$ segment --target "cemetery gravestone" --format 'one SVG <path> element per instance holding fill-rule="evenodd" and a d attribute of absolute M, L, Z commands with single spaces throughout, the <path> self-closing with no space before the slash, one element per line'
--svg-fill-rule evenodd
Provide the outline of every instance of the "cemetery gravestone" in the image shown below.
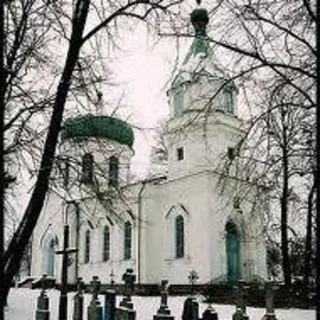
<path fill-rule="evenodd" d="M 91 280 L 92 292 L 92 299 L 89 306 L 88 307 L 88 320 L 102 320 L 102 307 L 98 299 L 98 295 L 100 288 L 100 281 L 99 281 L 97 276 L 94 276 L 92 282 Z"/>
<path fill-rule="evenodd" d="M 212 305 L 209 305 L 205 311 L 203 312 L 202 316 L 202 320 L 218 320 L 218 314 L 214 308 L 213 309 Z"/>
<path fill-rule="evenodd" d="M 103 295 L 105 296 L 104 305 L 104 320 L 115 320 L 116 306 L 116 292 L 113 290 L 107 290 L 107 292 Z"/>
<path fill-rule="evenodd" d="M 84 301 L 83 294 L 84 284 L 82 280 L 82 278 L 78 278 L 77 285 L 77 292 L 75 296 L 74 297 L 74 307 L 73 320 L 82 320 L 83 318 L 83 299 Z"/>
<path fill-rule="evenodd" d="M 236 312 L 234 314 L 232 319 L 235 320 L 249 320 L 249 317 L 246 312 L 246 290 L 250 287 L 246 286 L 246 285 L 244 281 L 240 280 L 238 283 L 237 290 L 237 296 L 238 296 L 236 308 Z"/>
<path fill-rule="evenodd" d="M 114 279 L 115 275 L 113 271 L 114 270 L 111 270 L 110 277 L 110 282 L 111 286 L 114 286 L 115 282 Z"/>
<path fill-rule="evenodd" d="M 50 316 L 49 305 L 49 299 L 47 295 L 46 294 L 46 275 L 43 275 L 40 281 L 41 285 L 41 292 L 39 298 L 38 296 L 37 304 L 36 315 L 35 319 L 38 320 L 49 320 Z"/>
<path fill-rule="evenodd" d="M 267 281 L 265 285 L 266 297 L 266 313 L 262 319 L 263 320 L 277 320 L 275 313 L 274 306 L 274 298 L 275 290 L 279 288 L 271 281 L 268 282 Z"/>
<path fill-rule="evenodd" d="M 182 320 L 199 320 L 199 305 L 197 301 L 192 297 L 188 297 L 185 301 L 184 304 L 182 316 Z"/>
<path fill-rule="evenodd" d="M 133 304 L 131 300 L 131 296 L 134 290 L 134 285 L 136 278 L 136 277 L 133 272 L 133 269 L 127 269 L 125 273 L 122 278 L 122 279 L 125 283 L 125 295 L 123 299 L 120 303 L 118 308 L 116 310 L 115 319 L 118 320 L 135 320 L 136 316 L 136 312 L 135 312 Z"/>
<path fill-rule="evenodd" d="M 171 313 L 169 309 L 167 304 L 168 298 L 168 281 L 166 280 L 162 280 L 161 283 L 161 290 L 160 288 L 161 300 L 160 307 L 158 310 L 156 315 L 154 315 L 153 319 L 156 320 L 174 320 L 174 317 L 170 315 Z"/>
<path fill-rule="evenodd" d="M 207 301 L 208 305 L 207 309 L 203 312 L 202 316 L 202 320 L 218 320 L 218 314 L 212 305 L 213 301 L 213 294 L 214 296 L 213 290 L 213 286 L 211 285 L 210 284 L 207 288 L 207 293 L 208 291 L 207 297 Z"/>
<path fill-rule="evenodd" d="M 199 277 L 196 271 L 194 270 L 192 270 L 189 275 L 188 278 L 191 285 L 191 295 L 195 294 L 194 293 L 194 286 L 199 278 Z"/>

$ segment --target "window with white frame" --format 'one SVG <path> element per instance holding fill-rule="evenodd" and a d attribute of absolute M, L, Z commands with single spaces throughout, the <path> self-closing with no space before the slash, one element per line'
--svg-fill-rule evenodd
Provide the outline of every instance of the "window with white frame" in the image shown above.
<path fill-rule="evenodd" d="M 93 182 L 93 177 L 94 171 L 93 173 L 94 167 L 94 159 L 92 154 L 88 153 L 84 155 L 82 159 L 82 173 L 81 182 L 85 183 L 86 184 L 92 184 Z"/>
<path fill-rule="evenodd" d="M 226 88 L 224 94 L 225 92 L 225 111 L 228 113 L 234 113 L 234 101 L 233 90 L 230 88 Z"/>
<path fill-rule="evenodd" d="M 176 258 L 180 258 L 184 257 L 184 237 L 185 239 L 184 232 L 184 219 L 182 215 L 178 215 L 175 219 L 175 256 Z"/>
<path fill-rule="evenodd" d="M 113 156 L 109 158 L 109 186 L 118 187 L 119 183 L 119 160 L 117 157 Z"/>
<path fill-rule="evenodd" d="M 126 221 L 124 227 L 124 259 L 127 260 L 131 259 L 132 257 L 132 224 L 129 222 L 131 221 Z"/>
<path fill-rule="evenodd" d="M 87 230 L 85 233 L 85 238 L 84 255 L 84 263 L 89 263 L 90 259 L 90 230 Z"/>
<path fill-rule="evenodd" d="M 103 248 L 102 257 L 104 262 L 108 261 L 110 258 L 110 230 L 109 226 L 105 226 L 103 230 Z"/>
<path fill-rule="evenodd" d="M 166 241 L 164 242 L 166 254 L 167 259 L 171 260 L 176 259 L 184 258 L 188 257 L 188 237 L 190 225 L 190 214 L 182 204 L 172 206 L 165 216 L 165 236 Z"/>

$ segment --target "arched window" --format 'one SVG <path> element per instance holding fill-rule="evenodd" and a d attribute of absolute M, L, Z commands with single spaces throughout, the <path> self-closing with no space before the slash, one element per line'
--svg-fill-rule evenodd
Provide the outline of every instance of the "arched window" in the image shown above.
<path fill-rule="evenodd" d="M 105 226 L 103 232 L 103 261 L 108 261 L 110 258 L 110 228 L 107 226 Z"/>
<path fill-rule="evenodd" d="M 227 88 L 224 93 L 225 93 L 225 111 L 228 113 L 234 113 L 234 102 L 233 91 L 229 88 Z"/>
<path fill-rule="evenodd" d="M 124 226 L 124 259 L 126 260 L 131 259 L 132 252 L 132 226 L 130 222 L 128 221 L 127 221 Z"/>
<path fill-rule="evenodd" d="M 47 259 L 48 259 L 47 271 L 47 275 L 50 276 L 54 276 L 55 274 L 55 249 L 56 243 L 55 239 L 51 239 L 51 241 L 50 241 L 47 255 L 48 255 Z"/>
<path fill-rule="evenodd" d="M 82 159 L 82 174 L 81 181 L 86 184 L 91 184 L 93 181 L 93 164 L 94 160 L 92 155 L 89 153 L 88 153 L 84 155 Z"/>
<path fill-rule="evenodd" d="M 85 234 L 85 242 L 84 259 L 84 263 L 89 263 L 90 259 L 90 230 L 87 230 Z"/>
<path fill-rule="evenodd" d="M 176 254 L 176 258 L 180 258 L 184 257 L 184 219 L 182 215 L 180 215 L 176 217 L 175 222 L 175 244 Z"/>
<path fill-rule="evenodd" d="M 117 157 L 113 156 L 109 158 L 109 186 L 117 187 L 119 183 L 119 161 Z"/>
<path fill-rule="evenodd" d="M 226 243 L 227 265 L 227 277 L 228 281 L 233 283 L 237 282 L 240 278 L 241 269 L 240 266 L 240 239 L 238 229 L 236 225 L 232 222 L 228 222 L 226 225 Z"/>

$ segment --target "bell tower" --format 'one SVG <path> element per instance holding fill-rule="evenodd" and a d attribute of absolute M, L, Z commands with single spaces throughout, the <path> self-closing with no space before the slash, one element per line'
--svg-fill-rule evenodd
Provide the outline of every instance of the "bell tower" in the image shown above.
<path fill-rule="evenodd" d="M 208 169 L 214 169 L 218 163 L 224 156 L 232 154 L 243 133 L 240 128 L 241 122 L 237 116 L 237 97 L 238 91 L 233 81 L 216 65 L 214 50 L 206 31 L 209 20 L 207 9 L 199 7 L 191 13 L 191 22 L 194 28 L 194 38 L 191 46 L 168 92 L 170 111 L 170 118 L 167 123 L 166 137 L 169 153 L 168 179 L 173 179 L 192 174 Z M 202 3 L 197 1 L 199 5 Z"/>

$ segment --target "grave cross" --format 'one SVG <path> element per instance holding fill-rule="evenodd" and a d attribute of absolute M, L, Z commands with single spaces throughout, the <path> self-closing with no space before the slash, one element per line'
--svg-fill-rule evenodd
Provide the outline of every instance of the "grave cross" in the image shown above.
<path fill-rule="evenodd" d="M 78 277 L 77 282 L 77 292 L 80 296 L 80 294 L 82 295 L 84 287 L 84 283 L 82 279 L 82 277 Z"/>
<path fill-rule="evenodd" d="M 90 284 L 92 288 L 92 299 L 89 305 L 87 310 L 88 316 L 88 320 L 102 320 L 103 309 L 98 298 L 98 296 L 101 284 L 98 277 L 94 275 Z"/>
<path fill-rule="evenodd" d="M 112 268 L 110 275 L 110 282 L 111 286 L 114 286 L 115 282 L 114 279 L 115 275 L 113 271 L 113 270 Z"/>
<path fill-rule="evenodd" d="M 49 299 L 47 295 L 46 294 L 47 284 L 46 277 L 48 277 L 44 274 L 41 279 L 40 281 L 41 287 L 41 291 L 40 295 L 37 300 L 36 318 L 34 319 L 39 320 L 49 320 L 50 315 L 49 306 Z"/>
<path fill-rule="evenodd" d="M 166 306 L 167 306 L 168 296 L 168 280 L 162 280 L 161 283 L 161 287 L 160 291 L 161 297 L 161 305 Z"/>
<path fill-rule="evenodd" d="M 160 290 L 161 298 L 160 307 L 157 313 L 158 314 L 166 315 L 170 315 L 170 311 L 167 304 L 168 300 L 168 280 L 162 280 L 160 286 Z"/>
<path fill-rule="evenodd" d="M 46 292 L 47 287 L 48 289 L 47 284 L 47 275 L 45 274 L 43 274 L 39 282 L 40 282 L 41 288 L 41 293 L 43 296 Z"/>
<path fill-rule="evenodd" d="M 275 320 L 277 319 L 275 314 L 274 305 L 274 298 L 275 290 L 278 289 L 278 285 L 277 287 L 274 282 L 271 281 L 267 281 L 265 285 L 266 295 L 266 313 L 263 318 L 263 320 Z"/>
<path fill-rule="evenodd" d="M 239 297 L 238 304 L 241 309 L 244 315 L 245 313 L 246 315 L 246 294 L 249 287 L 244 280 L 240 280 L 238 281 L 238 285 Z"/>
<path fill-rule="evenodd" d="M 194 270 L 192 270 L 189 274 L 188 278 L 191 285 L 191 295 L 193 295 L 194 291 L 194 286 L 199 278 L 199 277 L 196 271 Z"/>
<path fill-rule="evenodd" d="M 171 313 L 168 306 L 168 280 L 162 280 L 160 286 L 160 290 L 161 298 L 160 307 L 158 310 L 156 315 L 154 315 L 153 320 L 174 320 L 174 317 L 170 315 Z"/>
<path fill-rule="evenodd" d="M 127 269 L 125 273 L 123 274 L 122 279 L 123 280 L 125 284 L 125 288 L 124 297 L 122 301 L 121 303 L 120 301 L 120 306 L 128 308 L 133 310 L 133 304 L 131 300 L 131 296 L 134 290 L 134 285 L 136 278 L 135 274 L 133 273 L 133 269 Z"/>
<path fill-rule="evenodd" d="M 63 249 L 55 252 L 58 255 L 62 254 L 62 276 L 60 293 L 59 306 L 59 320 L 67 320 L 67 308 L 68 304 L 67 299 L 67 288 L 68 274 L 69 258 L 70 254 L 74 253 L 78 250 L 74 249 L 70 249 L 69 246 L 69 225 L 65 224 L 64 227 L 64 234 Z"/>
<path fill-rule="evenodd" d="M 92 281 L 90 283 L 92 287 L 92 300 L 95 300 L 95 302 L 98 298 L 98 296 L 101 284 L 98 277 L 97 276 L 93 276 Z"/>
<path fill-rule="evenodd" d="M 245 320 L 249 320 L 249 317 L 246 312 L 246 290 L 250 287 L 248 286 L 247 286 L 245 281 L 243 280 L 239 280 L 238 283 L 237 287 L 236 285 L 237 293 L 237 297 L 238 295 L 236 306 L 236 311 L 233 315 L 233 320 L 239 320 L 237 319 Z"/>
<path fill-rule="evenodd" d="M 129 301 L 131 300 L 131 296 L 134 290 L 134 284 L 136 280 L 136 276 L 133 272 L 133 269 L 129 269 L 129 267 L 123 275 L 122 279 L 125 283 L 125 294 Z"/>
<path fill-rule="evenodd" d="M 74 297 L 74 307 L 73 320 L 82 320 L 83 318 L 83 294 L 84 284 L 81 277 L 80 276 L 77 280 L 77 292 L 75 296 Z"/>

